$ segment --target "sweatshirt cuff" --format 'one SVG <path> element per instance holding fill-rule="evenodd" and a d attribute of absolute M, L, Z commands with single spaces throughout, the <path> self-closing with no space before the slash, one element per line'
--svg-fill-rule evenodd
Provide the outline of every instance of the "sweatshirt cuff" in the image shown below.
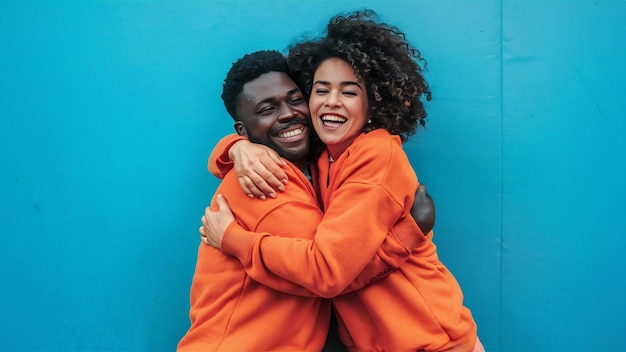
<path fill-rule="evenodd" d="M 207 163 L 207 168 L 211 174 L 221 179 L 233 168 L 234 162 L 230 159 L 228 154 L 231 147 L 236 143 L 242 140 L 247 140 L 247 137 L 234 134 L 230 134 L 219 141 L 212 152 Z"/>
<path fill-rule="evenodd" d="M 235 221 L 233 221 L 226 229 L 221 244 L 221 250 L 223 254 L 236 257 L 239 259 L 244 266 L 249 263 L 254 242 L 258 234 L 246 230 Z"/>

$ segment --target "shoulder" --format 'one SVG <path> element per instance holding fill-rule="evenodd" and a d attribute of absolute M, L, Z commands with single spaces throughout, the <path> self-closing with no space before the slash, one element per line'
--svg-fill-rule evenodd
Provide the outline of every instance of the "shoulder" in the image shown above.
<path fill-rule="evenodd" d="M 402 147 L 401 140 L 399 136 L 389 134 L 385 129 L 378 129 L 367 133 L 360 135 L 344 153 L 340 159 L 337 166 L 342 169 L 343 177 L 349 177 L 358 182 L 368 182 L 380 184 L 385 183 L 390 176 L 394 179 L 406 177 L 410 178 L 415 177 L 409 161 Z"/>
<path fill-rule="evenodd" d="M 234 170 L 229 171 L 224 177 L 217 190 L 216 194 L 220 193 L 224 195 L 235 215 L 245 221 L 254 221 L 282 206 L 295 203 L 311 203 L 316 205 L 317 200 L 312 186 L 303 173 L 296 167 L 292 164 L 288 162 L 283 168 L 288 178 L 288 184 L 285 192 L 279 194 L 276 199 L 268 199 L 264 201 L 259 199 L 252 199 L 247 196 L 240 187 L 238 178 Z"/>
<path fill-rule="evenodd" d="M 351 159 L 351 162 L 368 163 L 373 163 L 380 167 L 396 159 L 405 155 L 404 151 L 402 147 L 400 136 L 392 135 L 384 129 L 377 129 L 368 133 L 364 133 L 357 137 L 353 143 L 346 151 L 346 158 Z"/>
<path fill-rule="evenodd" d="M 222 193 L 227 201 L 238 223 L 248 230 L 255 232 L 269 232 L 276 236 L 291 237 L 303 237 L 310 238 L 323 214 L 320 209 L 312 186 L 303 173 L 290 163 L 290 167 L 283 168 L 289 178 L 289 182 L 284 192 L 279 192 L 276 198 L 264 200 L 249 198 L 241 189 L 235 172 L 231 171 L 225 176 L 216 193 Z M 216 211 L 216 206 L 213 201 L 212 208 Z"/>
<path fill-rule="evenodd" d="M 346 151 L 351 154 L 364 154 L 375 153 L 376 155 L 392 153 L 402 150 L 401 140 L 399 136 L 393 135 L 383 129 L 377 129 L 368 133 L 364 133 L 357 137 L 351 146 Z"/>

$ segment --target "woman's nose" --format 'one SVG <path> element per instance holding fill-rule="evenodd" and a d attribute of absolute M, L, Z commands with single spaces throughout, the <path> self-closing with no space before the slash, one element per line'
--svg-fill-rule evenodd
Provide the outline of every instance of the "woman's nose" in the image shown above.
<path fill-rule="evenodd" d="M 330 92 L 326 97 L 325 104 L 326 106 L 333 107 L 339 105 L 340 101 L 338 98 L 338 94 L 335 92 Z"/>

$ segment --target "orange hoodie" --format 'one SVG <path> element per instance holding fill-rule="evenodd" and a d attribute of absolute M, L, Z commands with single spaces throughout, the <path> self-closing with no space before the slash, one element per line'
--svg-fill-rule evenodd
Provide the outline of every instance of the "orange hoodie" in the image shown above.
<path fill-rule="evenodd" d="M 222 253 L 238 257 L 254 279 L 277 274 L 325 297 L 332 297 L 340 293 L 358 274 L 388 238 L 400 237 L 407 233 L 422 234 L 410 215 L 418 180 L 402 148 L 400 138 L 381 129 L 360 135 L 338 160 L 330 165 L 327 152 L 321 156 L 318 163 L 321 191 L 326 212 L 318 227 L 313 240 L 296 240 L 267 233 L 251 233 L 234 222 L 229 226 L 222 241 Z M 340 320 L 340 337 L 351 351 L 441 351 L 448 350 L 471 351 L 476 343 L 476 325 L 469 310 L 463 304 L 463 294 L 456 280 L 438 258 L 431 231 L 414 247 L 408 260 L 381 280 L 360 290 L 332 298 Z"/>

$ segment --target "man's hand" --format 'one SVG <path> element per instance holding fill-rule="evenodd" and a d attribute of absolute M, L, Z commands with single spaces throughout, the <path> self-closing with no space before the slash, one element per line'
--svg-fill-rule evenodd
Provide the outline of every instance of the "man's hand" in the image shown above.
<path fill-rule="evenodd" d="M 268 197 L 276 198 L 276 190 L 280 191 L 284 191 L 284 185 L 287 184 L 287 176 L 279 165 L 285 165 L 285 161 L 272 149 L 266 146 L 243 140 L 234 144 L 229 151 L 229 158 L 234 161 L 234 170 L 238 177 L 240 186 L 247 195 L 252 198 L 257 197 L 264 200 Z"/>
<path fill-rule="evenodd" d="M 429 233 L 433 229 L 435 222 L 435 208 L 434 201 L 430 195 L 426 191 L 426 186 L 420 184 L 416 192 L 413 206 L 411 209 L 411 214 L 417 224 L 425 235 Z"/>
<path fill-rule="evenodd" d="M 221 194 L 218 194 L 216 198 L 216 202 L 218 206 L 218 211 L 214 212 L 208 206 L 205 210 L 205 212 L 201 219 L 203 225 L 199 229 L 201 236 L 201 241 L 206 244 L 218 249 L 221 249 L 221 242 L 227 227 L 235 220 L 234 216 L 225 199 Z"/>

